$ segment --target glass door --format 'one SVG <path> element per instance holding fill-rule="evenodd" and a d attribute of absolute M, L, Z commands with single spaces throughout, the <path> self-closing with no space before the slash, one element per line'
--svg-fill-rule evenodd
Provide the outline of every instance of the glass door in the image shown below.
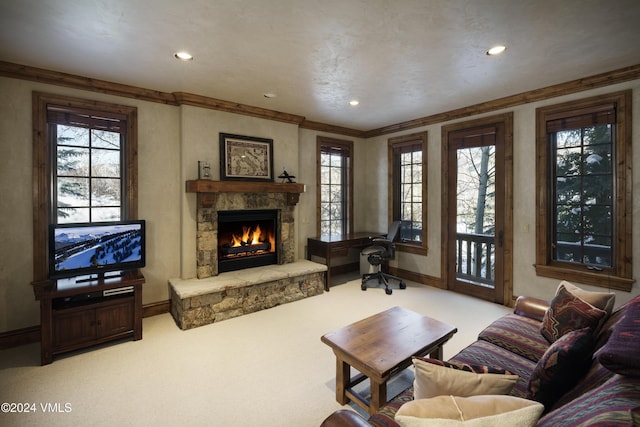
<path fill-rule="evenodd" d="M 457 149 L 456 224 L 456 276 L 457 280 L 480 286 L 495 288 L 495 224 L 495 145 L 483 146 Z"/>
<path fill-rule="evenodd" d="M 504 124 L 497 123 L 488 125 L 468 128 L 462 127 L 447 133 L 446 157 L 447 161 L 446 222 L 445 262 L 447 287 L 452 290 L 479 297 L 494 302 L 505 303 L 505 292 L 505 175 Z"/>

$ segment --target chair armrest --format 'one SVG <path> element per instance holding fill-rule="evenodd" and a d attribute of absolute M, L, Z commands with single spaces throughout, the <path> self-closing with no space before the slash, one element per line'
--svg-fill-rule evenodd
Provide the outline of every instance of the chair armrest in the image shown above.
<path fill-rule="evenodd" d="M 542 321 L 546 312 L 549 307 L 549 302 L 544 300 L 532 297 L 523 296 L 519 296 L 515 302 L 514 311 L 515 314 L 519 315 L 540 321 Z"/>
<path fill-rule="evenodd" d="M 354 411 L 341 409 L 335 412 L 328 417 L 322 422 L 321 427 L 371 427 L 371 424 L 370 424 L 358 414 Z"/>

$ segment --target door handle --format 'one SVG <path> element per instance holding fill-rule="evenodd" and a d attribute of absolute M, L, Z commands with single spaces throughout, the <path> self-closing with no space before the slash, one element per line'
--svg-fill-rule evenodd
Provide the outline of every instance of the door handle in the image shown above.
<path fill-rule="evenodd" d="M 501 229 L 498 234 L 498 247 L 502 248 L 503 246 L 504 241 L 503 232 Z"/>

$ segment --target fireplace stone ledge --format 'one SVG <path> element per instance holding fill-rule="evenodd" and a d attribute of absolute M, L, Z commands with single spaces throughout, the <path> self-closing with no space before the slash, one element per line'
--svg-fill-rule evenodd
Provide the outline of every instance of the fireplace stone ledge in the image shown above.
<path fill-rule="evenodd" d="M 217 276 L 201 279 L 169 279 L 169 288 L 171 303 L 171 313 L 178 326 L 184 330 L 224 320 L 323 293 L 327 266 L 306 260 L 300 260 L 288 264 L 264 266 L 222 273 Z"/>

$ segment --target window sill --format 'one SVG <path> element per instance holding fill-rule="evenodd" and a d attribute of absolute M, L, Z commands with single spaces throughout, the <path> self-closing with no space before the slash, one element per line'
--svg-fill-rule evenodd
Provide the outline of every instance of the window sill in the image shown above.
<path fill-rule="evenodd" d="M 422 255 L 427 256 L 427 248 L 422 246 L 422 244 L 414 244 L 408 243 L 396 242 L 395 245 L 396 251 Z"/>
<path fill-rule="evenodd" d="M 614 276 L 606 272 L 596 272 L 565 268 L 549 265 L 534 265 L 538 276 L 553 278 L 561 280 L 566 280 L 572 282 L 577 282 L 598 287 L 623 291 L 630 292 L 635 279 Z"/>

